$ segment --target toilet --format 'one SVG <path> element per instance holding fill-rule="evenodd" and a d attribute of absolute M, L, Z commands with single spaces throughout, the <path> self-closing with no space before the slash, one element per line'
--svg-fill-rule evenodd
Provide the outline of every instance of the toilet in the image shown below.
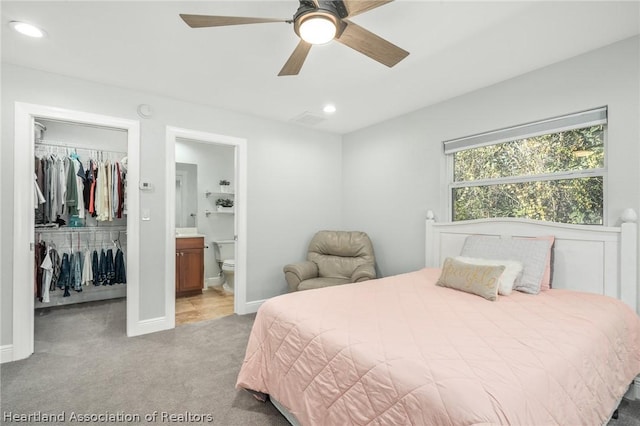
<path fill-rule="evenodd" d="M 235 240 L 219 240 L 213 242 L 214 244 L 215 257 L 224 277 L 223 289 L 228 292 L 233 293 L 234 291 L 235 253 Z"/>

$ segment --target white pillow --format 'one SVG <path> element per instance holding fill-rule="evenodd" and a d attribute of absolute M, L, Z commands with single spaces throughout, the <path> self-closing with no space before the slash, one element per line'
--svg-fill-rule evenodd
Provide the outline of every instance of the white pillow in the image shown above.
<path fill-rule="evenodd" d="M 510 238 L 500 238 L 481 235 L 471 235 L 466 238 L 461 252 L 462 256 L 501 260 L 505 259 L 523 262 L 523 268 L 521 276 L 515 281 L 513 289 L 532 294 L 539 294 L 541 287 L 541 283 L 548 261 L 550 242 L 545 240 Z"/>
<path fill-rule="evenodd" d="M 467 257 L 463 256 L 456 256 L 455 260 L 469 264 L 491 266 L 503 266 L 506 268 L 499 278 L 498 293 L 501 295 L 508 295 L 512 292 L 515 280 L 522 274 L 523 267 L 522 262 L 510 260 L 499 260 Z"/>

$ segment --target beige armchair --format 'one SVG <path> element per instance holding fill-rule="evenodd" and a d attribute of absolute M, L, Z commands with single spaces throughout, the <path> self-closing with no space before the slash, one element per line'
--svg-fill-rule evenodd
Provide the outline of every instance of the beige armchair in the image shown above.
<path fill-rule="evenodd" d="M 309 245 L 306 261 L 287 265 L 283 268 L 290 291 L 304 290 L 364 281 L 376 278 L 374 253 L 372 244 L 366 233 L 354 231 L 328 231 L 324 230 L 315 234 Z"/>

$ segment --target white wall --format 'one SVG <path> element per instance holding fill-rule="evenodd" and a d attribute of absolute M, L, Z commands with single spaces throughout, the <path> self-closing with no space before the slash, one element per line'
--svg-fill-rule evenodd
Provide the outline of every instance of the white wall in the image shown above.
<path fill-rule="evenodd" d="M 141 119 L 141 179 L 152 182 L 156 189 L 140 193 L 140 207 L 151 210 L 151 220 L 140 223 L 141 264 L 140 313 L 142 320 L 164 316 L 164 269 L 156 266 L 165 260 L 165 174 L 168 166 L 165 160 L 165 131 L 167 125 L 248 139 L 248 242 L 247 301 L 256 301 L 286 292 L 282 266 L 290 261 L 302 259 L 305 245 L 318 228 L 338 228 L 341 223 L 340 191 L 341 185 L 341 136 L 335 135 L 145 93 L 29 69 L 2 63 L 2 96 L 1 195 L 3 256 L 0 260 L 2 323 L 0 345 L 12 344 L 12 252 L 5 247 L 12 247 L 14 102 L 19 101 L 138 120 L 136 109 L 139 104 L 150 104 L 155 112 L 153 119 Z"/>
<path fill-rule="evenodd" d="M 424 222 L 426 210 L 432 209 L 441 220 L 448 217 L 446 179 L 441 141 L 606 105 L 610 106 L 607 147 L 608 175 L 606 186 L 606 210 L 607 224 L 614 225 L 624 208 L 629 207 L 639 210 L 639 157 L 640 75 L 639 62 L 640 38 L 635 37 L 500 83 L 343 136 L 343 223 L 345 227 L 363 230 L 372 238 L 380 270 L 386 276 L 424 267 Z"/>

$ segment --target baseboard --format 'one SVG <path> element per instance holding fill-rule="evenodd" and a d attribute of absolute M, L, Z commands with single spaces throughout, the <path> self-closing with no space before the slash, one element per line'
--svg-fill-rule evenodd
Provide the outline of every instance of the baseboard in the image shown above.
<path fill-rule="evenodd" d="M 146 320 L 142 320 L 137 322 L 133 330 L 127 330 L 128 337 L 132 337 L 156 332 L 171 329 L 175 327 L 175 318 L 168 318 L 165 316 Z"/>
<path fill-rule="evenodd" d="M 216 287 L 221 285 L 224 283 L 224 279 L 221 277 L 211 277 L 205 279 L 205 287 Z"/>
<path fill-rule="evenodd" d="M 6 345 L 0 346 L 0 363 L 12 362 L 14 360 L 13 357 L 13 346 L 11 343 L 10 345 Z"/>
<path fill-rule="evenodd" d="M 243 314 L 247 314 L 256 313 L 260 307 L 267 299 L 262 300 L 247 302 L 245 304 L 244 310 Z"/>

